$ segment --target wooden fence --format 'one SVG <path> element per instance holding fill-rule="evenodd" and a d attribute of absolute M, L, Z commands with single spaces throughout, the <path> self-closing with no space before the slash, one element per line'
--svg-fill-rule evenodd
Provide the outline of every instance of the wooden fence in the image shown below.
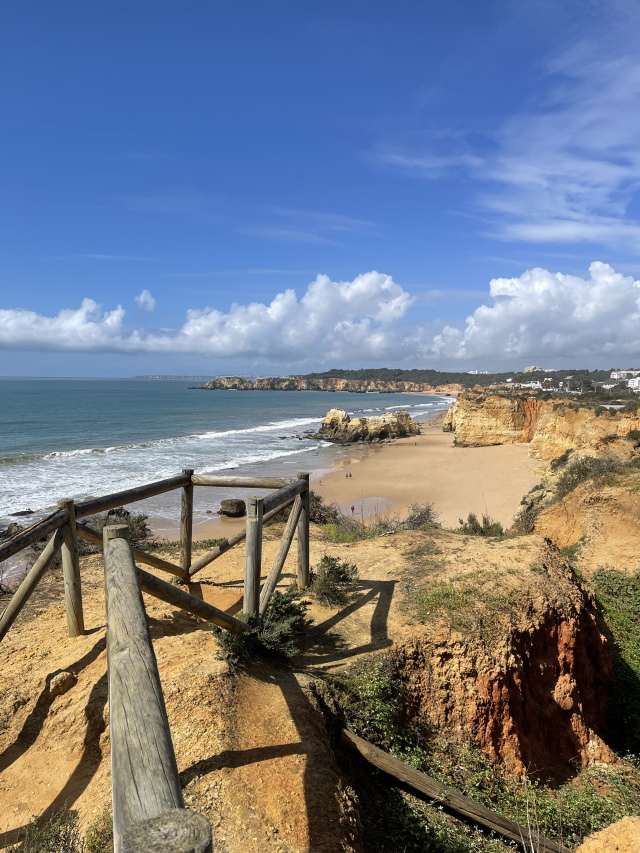
<path fill-rule="evenodd" d="M 204 853 L 211 850 L 211 829 L 205 817 L 185 809 L 155 656 L 149 632 L 142 591 L 236 634 L 249 630 L 249 625 L 180 588 L 135 566 L 140 562 L 188 582 L 199 571 L 246 538 L 243 611 L 257 619 L 263 616 L 281 574 L 296 531 L 298 540 L 297 581 L 301 589 L 309 584 L 309 475 L 301 472 L 296 479 L 197 476 L 192 469 L 184 469 L 181 475 L 110 495 L 78 502 L 62 500 L 53 514 L 0 544 L 0 562 L 49 536 L 48 542 L 0 616 L 0 642 L 5 636 L 57 554 L 61 551 L 68 636 L 76 637 L 85 633 L 83 611 L 78 536 L 101 547 L 104 555 L 114 840 L 115 853 L 165 853 Z M 81 519 L 176 489 L 181 489 L 180 555 L 178 565 L 129 545 L 126 525 L 113 524 L 99 533 Z M 269 489 L 267 497 L 249 497 L 246 528 L 193 563 L 193 488 L 197 486 Z M 293 503 L 285 530 L 267 580 L 260 592 L 263 526 Z"/>

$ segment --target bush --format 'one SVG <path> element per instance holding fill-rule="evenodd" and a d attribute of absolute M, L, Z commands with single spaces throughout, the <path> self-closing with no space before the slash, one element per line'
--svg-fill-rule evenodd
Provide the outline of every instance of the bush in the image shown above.
<path fill-rule="evenodd" d="M 576 460 L 567 467 L 558 480 L 556 488 L 556 499 L 562 498 L 571 492 L 581 483 L 588 479 L 610 473 L 618 473 L 625 467 L 623 463 L 614 457 L 605 456 L 600 458 L 592 457 L 584 457 Z"/>
<path fill-rule="evenodd" d="M 43 824 L 41 826 L 37 817 L 33 819 L 26 828 L 26 835 L 21 847 L 16 845 L 7 847 L 8 853 L 61 853 L 83 853 L 85 847 L 78 824 L 78 816 L 65 805 Z"/>
<path fill-rule="evenodd" d="M 212 632 L 219 642 L 218 658 L 235 665 L 245 663 L 255 655 L 267 655 L 288 658 L 294 657 L 300 651 L 296 641 L 303 636 L 310 621 L 305 616 L 310 602 L 300 600 L 302 594 L 296 589 L 292 587 L 283 593 L 277 590 L 273 593 L 261 624 L 242 613 L 236 617 L 250 625 L 250 630 L 241 634 L 233 634 L 212 624 Z"/>
<path fill-rule="evenodd" d="M 410 530 L 425 530 L 432 529 L 439 526 L 438 519 L 438 514 L 432 503 L 427 502 L 422 504 L 412 504 L 409 510 L 409 514 L 405 520 L 404 527 Z"/>
<path fill-rule="evenodd" d="M 636 429 L 632 429 L 623 437 L 633 443 L 640 442 L 640 430 Z"/>
<path fill-rule="evenodd" d="M 330 607 L 345 605 L 348 601 L 348 590 L 358 578 L 357 566 L 330 555 L 324 555 L 315 570 L 312 570 L 311 577 L 310 590 L 320 603 Z"/>
<path fill-rule="evenodd" d="M 500 522 L 494 521 L 486 512 L 482 517 L 482 522 L 479 521 L 475 513 L 469 513 L 466 522 L 459 518 L 460 527 L 458 532 L 469 535 L 475 535 L 485 537 L 492 537 L 504 535 L 504 529 Z"/>
<path fill-rule="evenodd" d="M 557 457 L 551 460 L 550 465 L 550 469 L 554 471 L 563 466 L 568 462 L 569 458 L 574 451 L 573 449 L 567 449 L 564 453 Z"/>
<path fill-rule="evenodd" d="M 333 505 L 325 505 L 321 496 L 312 490 L 309 490 L 309 520 L 314 523 L 324 525 L 335 522 L 340 515 L 339 509 Z"/>

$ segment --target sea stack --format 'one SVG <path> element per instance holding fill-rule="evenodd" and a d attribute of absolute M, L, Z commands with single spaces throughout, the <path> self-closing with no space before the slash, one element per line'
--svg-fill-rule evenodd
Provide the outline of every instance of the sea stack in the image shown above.
<path fill-rule="evenodd" d="M 420 434 L 420 424 L 411 418 L 407 412 L 401 409 L 396 412 L 387 412 L 381 416 L 350 418 L 345 410 L 335 408 L 330 410 L 323 419 L 320 429 L 315 437 L 337 443 L 351 443 L 360 441 L 372 443 L 391 440 Z"/>

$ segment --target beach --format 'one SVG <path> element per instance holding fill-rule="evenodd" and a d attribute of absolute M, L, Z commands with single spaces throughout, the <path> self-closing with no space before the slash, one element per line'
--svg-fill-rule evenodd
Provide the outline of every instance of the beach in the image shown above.
<path fill-rule="evenodd" d="M 411 504 L 428 502 L 434 505 L 441 524 L 446 527 L 454 527 L 471 512 L 481 515 L 487 513 L 505 526 L 510 526 L 522 497 L 540 480 L 534 473 L 541 463 L 529 457 L 527 444 L 471 448 L 453 447 L 454 434 L 442 432 L 442 414 L 423 425 L 420 436 L 362 449 L 362 445 L 356 446 L 350 457 L 338 462 L 335 470 L 318 478 L 313 484 L 313 489 L 322 495 L 326 502 L 336 504 L 349 515 L 353 506 L 357 518 L 377 512 L 389 512 L 404 516 Z"/>

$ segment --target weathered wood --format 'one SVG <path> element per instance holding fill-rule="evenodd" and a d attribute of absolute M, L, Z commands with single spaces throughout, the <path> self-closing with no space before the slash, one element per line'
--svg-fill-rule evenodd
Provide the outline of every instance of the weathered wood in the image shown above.
<path fill-rule="evenodd" d="M 66 525 L 56 530 L 43 550 L 14 594 L 0 617 L 0 641 L 2 640 L 35 589 L 63 542 L 69 526 Z"/>
<path fill-rule="evenodd" d="M 224 553 L 246 538 L 246 528 L 229 540 L 224 540 L 221 544 L 206 554 L 190 567 L 189 576 L 192 577 L 198 572 L 214 561 Z M 263 527 L 273 520 L 278 514 L 295 500 L 295 497 L 290 497 L 269 512 L 263 514 Z"/>
<path fill-rule="evenodd" d="M 265 478 L 233 476 L 201 475 L 193 475 L 191 479 L 192 485 L 203 486 L 275 489 L 280 489 L 294 482 L 292 479 L 280 478 Z"/>
<path fill-rule="evenodd" d="M 181 488 L 189 484 L 190 478 L 183 474 L 173 477 L 158 481 L 138 487 L 96 498 L 92 498 L 81 502 L 76 503 L 76 518 L 82 518 L 102 512 L 176 489 Z"/>
<path fill-rule="evenodd" d="M 61 549 L 62 559 L 65 602 L 68 636 L 74 637 L 83 635 L 85 630 L 82 599 L 78 541 L 76 527 L 74 501 L 69 499 L 58 501 L 58 507 L 67 511 L 69 518 L 69 532 L 64 541 Z"/>
<path fill-rule="evenodd" d="M 132 551 L 135 561 L 144 563 L 157 569 L 179 577 L 184 580 L 188 580 L 190 575 L 181 568 L 181 567 L 132 546 Z M 77 529 L 78 535 L 85 540 L 102 547 L 103 543 L 103 536 L 99 533 L 85 524 L 77 523 Z"/>
<path fill-rule="evenodd" d="M 0 562 L 5 560 L 27 547 L 44 538 L 62 526 L 68 523 L 68 514 L 63 510 L 57 510 L 53 514 L 29 527 L 17 534 L 11 537 L 0 544 Z"/>
<path fill-rule="evenodd" d="M 268 495 L 263 500 L 263 508 L 265 513 L 267 513 L 284 503 L 287 503 L 303 491 L 308 488 L 308 481 L 298 479 L 287 486 Z"/>
<path fill-rule="evenodd" d="M 239 634 L 249 629 L 248 625 L 223 611 L 187 592 L 179 586 L 167 582 L 138 568 L 138 573 L 142 589 L 146 593 L 186 611 L 206 621 L 217 625 L 233 633 Z"/>
<path fill-rule="evenodd" d="M 263 498 L 252 496 L 248 500 L 247 507 L 245 564 L 244 581 L 243 611 L 250 616 L 257 616 L 258 612 L 262 551 L 263 505 Z"/>
<path fill-rule="evenodd" d="M 188 572 L 191 564 L 192 554 L 193 509 L 194 488 L 191 482 L 191 478 L 194 472 L 194 469 L 183 469 L 183 474 L 189 476 L 189 483 L 182 488 L 181 515 L 180 550 L 180 563 L 183 569 Z"/>
<path fill-rule="evenodd" d="M 210 824 L 204 816 L 186 809 L 175 809 L 154 818 L 131 825 L 125 832 L 122 839 L 122 853 L 209 853 L 212 849 L 212 833 Z"/>
<path fill-rule="evenodd" d="M 309 546 L 309 472 L 298 473 L 298 479 L 306 482 L 307 488 L 301 494 L 301 510 L 298 524 L 297 535 L 298 550 L 297 563 L 297 583 L 298 589 L 306 589 L 309 585 L 310 577 Z"/>
<path fill-rule="evenodd" d="M 122 853 L 122 836 L 131 825 L 184 807 L 180 783 L 159 676 L 143 603 L 138 574 L 127 540 L 123 525 L 104 528 L 105 590 L 107 625 L 108 683 L 110 727 L 114 841 L 114 853 Z"/>
<path fill-rule="evenodd" d="M 295 500 L 270 571 L 261 592 L 260 598 L 259 611 L 260 617 L 264 616 L 271 596 L 278 582 L 295 533 L 302 508 L 302 496 L 298 495 Z"/>
<path fill-rule="evenodd" d="M 375 766 L 397 779 L 412 790 L 435 800 L 452 811 L 477 824 L 528 847 L 530 840 L 530 830 L 489 809 L 457 791 L 418 771 L 349 731 L 341 729 L 340 741 L 343 746 L 357 753 Z M 569 849 L 560 843 L 546 838 L 535 833 L 536 850 L 540 853 L 570 853 Z"/>

